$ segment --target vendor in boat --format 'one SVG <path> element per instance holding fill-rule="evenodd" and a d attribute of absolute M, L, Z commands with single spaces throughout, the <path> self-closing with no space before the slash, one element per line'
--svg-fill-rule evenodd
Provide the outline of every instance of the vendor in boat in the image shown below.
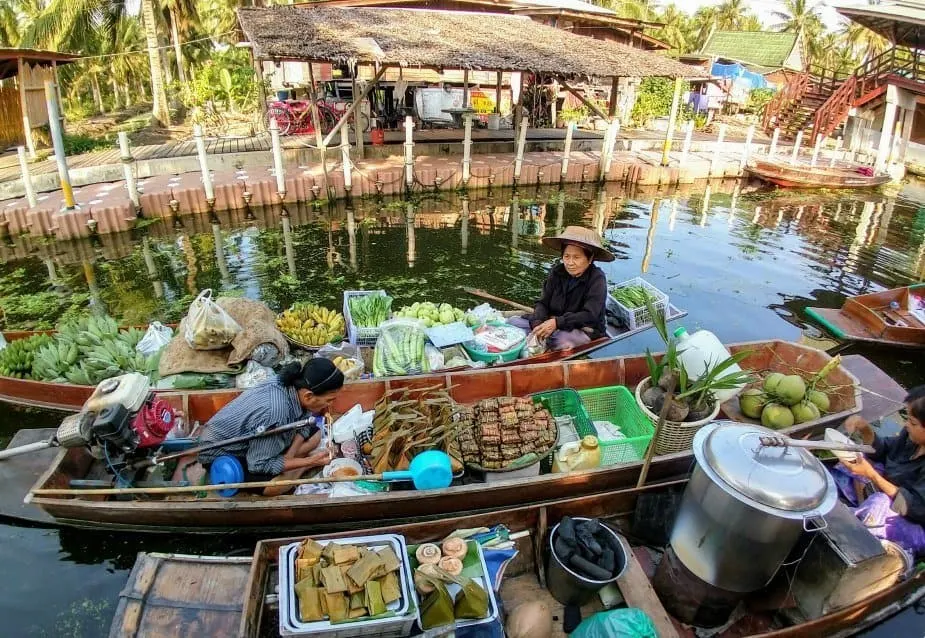
<path fill-rule="evenodd" d="M 859 433 L 865 444 L 872 445 L 876 452 L 868 458 L 859 455 L 857 461 L 842 464 L 856 479 L 855 489 L 844 490 L 844 481 L 838 481 L 841 493 L 853 504 L 857 504 L 858 493 L 873 492 L 862 501 L 855 512 L 875 536 L 896 542 L 914 554 L 925 554 L 925 385 L 912 389 L 904 399 L 905 408 L 899 413 L 907 419 L 903 431 L 896 436 L 882 437 L 875 433 L 871 425 L 859 416 L 848 417 L 844 425 L 848 433 Z"/>
<path fill-rule="evenodd" d="M 509 323 L 529 331 L 538 338 L 547 339 L 548 349 L 559 350 L 574 348 L 606 335 L 605 310 L 607 295 L 607 281 L 604 273 L 593 261 L 611 262 L 615 257 L 603 247 L 599 235 L 593 230 L 577 226 L 568 226 L 557 237 L 546 237 L 541 240 L 543 244 L 560 252 L 561 260 L 551 270 L 544 285 L 542 296 L 536 303 L 533 314 L 510 318 Z"/>
<path fill-rule="evenodd" d="M 283 367 L 276 381 L 268 382 L 247 390 L 216 413 L 206 424 L 201 443 L 206 444 L 253 434 L 299 421 L 311 415 L 323 415 L 344 383 L 344 376 L 330 360 L 323 358 L 313 358 L 304 365 L 294 362 Z M 329 451 L 319 448 L 322 432 L 313 424 L 300 429 L 287 431 L 201 452 L 198 460 L 207 469 L 216 458 L 223 455 L 237 456 L 245 470 L 245 481 L 264 481 L 276 479 L 297 479 L 308 469 L 326 465 L 330 460 Z M 291 488 L 266 487 L 264 495 L 273 496 L 288 492 Z"/>

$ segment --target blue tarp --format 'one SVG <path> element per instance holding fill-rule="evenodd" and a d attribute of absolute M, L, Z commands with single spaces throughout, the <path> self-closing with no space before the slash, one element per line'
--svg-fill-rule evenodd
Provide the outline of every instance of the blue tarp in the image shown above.
<path fill-rule="evenodd" d="M 728 64 L 722 64 L 714 62 L 711 68 L 711 75 L 721 77 L 727 77 L 738 83 L 746 84 L 749 90 L 761 88 L 769 88 L 769 84 L 762 75 L 749 71 L 742 65 L 738 63 Z"/>

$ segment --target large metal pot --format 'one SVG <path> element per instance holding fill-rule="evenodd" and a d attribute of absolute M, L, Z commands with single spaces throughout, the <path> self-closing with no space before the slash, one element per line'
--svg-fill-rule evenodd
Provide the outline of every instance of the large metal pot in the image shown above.
<path fill-rule="evenodd" d="M 688 569 L 703 581 L 727 591 L 747 593 L 761 588 L 770 581 L 802 533 L 822 529 L 825 525 L 823 518 L 837 502 L 837 491 L 833 480 L 821 462 L 805 449 L 761 446 L 758 437 L 778 435 L 775 431 L 759 426 L 729 421 L 717 421 L 702 428 L 694 438 L 693 449 L 697 464 L 685 492 L 670 542 L 677 556 Z"/>

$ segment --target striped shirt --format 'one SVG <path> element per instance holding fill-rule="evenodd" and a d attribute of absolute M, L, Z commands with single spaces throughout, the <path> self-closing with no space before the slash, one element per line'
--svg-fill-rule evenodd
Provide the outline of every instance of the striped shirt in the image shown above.
<path fill-rule="evenodd" d="M 219 410 L 206 424 L 201 440 L 203 445 L 263 431 L 295 422 L 307 416 L 301 405 L 295 388 L 282 386 L 278 381 L 269 381 L 256 387 L 249 389 Z M 218 456 L 229 455 L 245 458 L 248 471 L 254 474 L 277 475 L 283 472 L 285 454 L 297 433 L 307 440 L 315 429 L 313 425 L 307 425 L 303 428 L 283 432 L 200 452 L 198 461 L 208 467 Z"/>

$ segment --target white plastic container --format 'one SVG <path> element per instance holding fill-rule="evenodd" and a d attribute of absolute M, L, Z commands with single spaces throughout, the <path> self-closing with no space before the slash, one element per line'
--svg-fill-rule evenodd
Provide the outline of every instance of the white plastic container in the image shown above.
<path fill-rule="evenodd" d="M 680 327 L 675 330 L 674 335 L 678 342 L 679 358 L 687 371 L 691 380 L 695 380 L 702 376 L 707 369 L 713 367 L 730 356 L 729 352 L 722 343 L 712 332 L 705 330 L 699 330 L 692 334 L 688 333 L 684 327 Z M 714 392 L 720 404 L 736 396 L 745 388 L 743 384 L 736 388 Z M 734 364 L 723 371 L 720 376 L 742 371 L 739 365 Z"/>

